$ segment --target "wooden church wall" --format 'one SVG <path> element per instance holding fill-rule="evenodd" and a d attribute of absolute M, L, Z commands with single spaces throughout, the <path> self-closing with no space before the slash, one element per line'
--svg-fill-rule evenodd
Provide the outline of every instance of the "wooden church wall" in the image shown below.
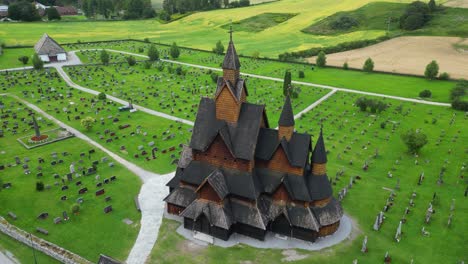
<path fill-rule="evenodd" d="M 225 120 L 232 123 L 237 122 L 239 114 L 240 107 L 237 103 L 235 98 L 234 98 L 232 94 L 227 87 L 224 87 L 216 99 L 216 117 L 219 119 Z"/>
<path fill-rule="evenodd" d="M 299 167 L 294 167 L 290 165 L 286 155 L 282 147 L 280 145 L 270 161 L 257 161 L 259 166 L 268 168 L 277 171 L 290 173 L 298 175 L 303 175 L 303 168 Z"/>
<path fill-rule="evenodd" d="M 213 165 L 223 167 L 245 171 L 252 171 L 254 165 L 252 161 L 243 160 L 234 158 L 219 135 L 218 135 L 208 149 L 204 152 L 194 152 L 194 160 L 207 162 Z"/>

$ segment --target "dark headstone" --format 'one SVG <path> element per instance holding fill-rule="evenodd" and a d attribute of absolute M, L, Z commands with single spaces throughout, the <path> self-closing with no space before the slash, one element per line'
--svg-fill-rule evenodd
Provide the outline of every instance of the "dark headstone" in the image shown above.
<path fill-rule="evenodd" d="M 104 213 L 106 213 L 106 214 L 111 212 L 113 210 L 111 205 L 108 206 L 104 208 Z"/>
<path fill-rule="evenodd" d="M 101 190 L 96 191 L 95 195 L 98 196 L 102 195 L 106 192 L 105 191 L 104 189 L 99 189 Z"/>

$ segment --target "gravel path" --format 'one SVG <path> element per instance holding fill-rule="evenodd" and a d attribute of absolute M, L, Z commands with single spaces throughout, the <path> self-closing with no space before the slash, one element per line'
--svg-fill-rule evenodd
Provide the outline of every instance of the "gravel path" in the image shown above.
<path fill-rule="evenodd" d="M 143 112 L 156 116 L 171 120 L 180 122 L 188 125 L 193 126 L 194 123 L 191 121 L 172 116 L 164 113 L 160 112 L 147 108 L 134 104 L 133 103 L 133 107 Z M 56 69 L 59 74 L 65 81 L 68 85 L 76 89 L 89 93 L 96 95 L 98 95 L 100 92 L 79 85 L 73 82 L 61 66 L 57 66 Z M 113 96 L 107 95 L 107 98 L 114 101 L 126 106 L 129 105 L 129 102 Z"/>
<path fill-rule="evenodd" d="M 14 256 L 9 256 L 4 253 L 0 251 L 0 263 L 3 264 L 17 264 L 19 263 L 15 258 L 14 260 Z"/>
<path fill-rule="evenodd" d="M 8 95 L 20 101 L 35 111 L 71 132 L 77 137 L 87 142 L 103 151 L 115 160 L 137 175 L 141 179 L 143 183 L 138 197 L 141 209 L 141 225 L 139 233 L 135 243 L 127 259 L 127 264 L 140 264 L 145 262 L 151 251 L 156 241 L 161 223 L 165 206 L 163 199 L 168 193 L 168 189 L 165 185 L 174 174 L 160 175 L 147 171 L 132 163 L 124 159 L 88 137 L 79 131 L 71 127 L 56 119 L 38 107 L 14 95 Z"/>

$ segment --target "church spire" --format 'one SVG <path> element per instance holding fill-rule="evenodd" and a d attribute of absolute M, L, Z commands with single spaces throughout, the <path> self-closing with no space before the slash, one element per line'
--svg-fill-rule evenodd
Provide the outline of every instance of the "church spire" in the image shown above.
<path fill-rule="evenodd" d="M 223 72 L 223 78 L 226 80 L 232 81 L 230 82 L 235 85 L 237 82 L 238 77 L 239 79 L 240 67 L 241 67 L 240 63 L 234 44 L 232 40 L 232 35 L 233 31 L 231 26 L 229 33 L 230 35 L 230 40 L 226 53 L 222 66 Z"/>
<path fill-rule="evenodd" d="M 326 172 L 326 168 L 327 158 L 325 146 L 323 138 L 323 125 L 322 125 L 319 136 L 316 143 L 315 147 L 313 151 L 311 160 L 312 166 L 312 173 L 315 175 L 324 175 Z"/>
<path fill-rule="evenodd" d="M 284 137 L 289 141 L 293 135 L 295 122 L 294 120 L 294 116 L 290 98 L 288 94 L 285 99 L 285 100 L 281 114 L 278 122 L 279 128 L 278 134 L 279 138 L 280 139 Z"/>

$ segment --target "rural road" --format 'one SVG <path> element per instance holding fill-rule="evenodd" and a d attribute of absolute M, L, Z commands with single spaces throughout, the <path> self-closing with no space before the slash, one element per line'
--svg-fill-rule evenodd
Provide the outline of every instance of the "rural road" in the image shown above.
<path fill-rule="evenodd" d="M 169 193 L 166 183 L 173 177 L 174 173 L 170 173 L 165 175 L 161 175 L 147 171 L 136 165 L 124 159 L 72 127 L 67 125 L 59 120 L 48 114 L 37 106 L 26 101 L 14 95 L 4 94 L 12 97 L 20 101 L 35 111 L 72 133 L 77 137 L 100 149 L 139 177 L 143 183 L 138 196 L 142 215 L 140 225 L 140 230 L 135 243 L 126 261 L 127 264 L 139 264 L 144 263 L 150 254 L 153 247 L 157 239 L 165 208 L 165 204 L 163 200 Z M 5 264 L 0 259 L 0 264 Z"/>

